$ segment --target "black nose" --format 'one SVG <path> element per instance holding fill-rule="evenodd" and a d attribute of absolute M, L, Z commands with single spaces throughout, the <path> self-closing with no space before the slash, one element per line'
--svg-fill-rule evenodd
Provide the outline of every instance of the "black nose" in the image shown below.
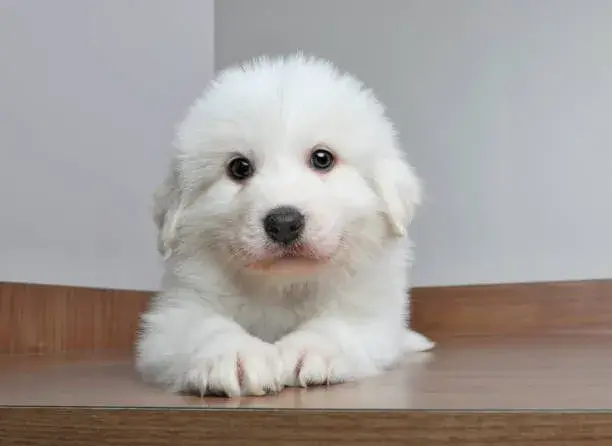
<path fill-rule="evenodd" d="M 292 243 L 299 238 L 303 231 L 305 223 L 305 218 L 298 210 L 292 207 L 284 206 L 272 209 L 263 220 L 264 229 L 269 238 L 275 242 L 287 245 Z"/>

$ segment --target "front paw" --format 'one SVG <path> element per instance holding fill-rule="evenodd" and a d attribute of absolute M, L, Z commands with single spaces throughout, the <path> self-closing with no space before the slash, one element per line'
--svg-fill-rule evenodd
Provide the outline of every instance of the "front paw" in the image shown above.
<path fill-rule="evenodd" d="M 208 355 L 196 362 L 196 366 L 187 373 L 186 382 L 184 390 L 201 395 L 222 395 L 231 397 L 244 396 L 261 396 L 267 394 L 279 392 L 282 388 L 282 364 L 279 350 L 273 345 L 257 340 L 243 343 L 239 346 L 229 344 L 219 349 L 217 344 L 215 349 L 216 353 Z"/>
<path fill-rule="evenodd" d="M 353 380 L 357 378 L 358 366 L 354 358 L 344 353 L 339 349 L 324 343 L 316 345 L 312 343 L 302 342 L 295 340 L 280 341 L 278 345 L 281 353 L 283 364 L 282 385 L 290 387 L 304 387 L 335 384 Z"/>

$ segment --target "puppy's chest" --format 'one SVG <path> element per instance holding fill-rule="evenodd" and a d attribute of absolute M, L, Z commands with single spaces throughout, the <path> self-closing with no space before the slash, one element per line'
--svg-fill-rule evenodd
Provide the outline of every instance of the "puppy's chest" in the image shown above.
<path fill-rule="evenodd" d="M 274 342 L 292 331 L 304 322 L 312 318 L 321 308 L 315 300 L 305 296 L 302 300 L 300 296 L 289 296 L 291 297 L 277 300 L 241 299 L 232 310 L 234 320 L 251 334 L 267 342 Z"/>

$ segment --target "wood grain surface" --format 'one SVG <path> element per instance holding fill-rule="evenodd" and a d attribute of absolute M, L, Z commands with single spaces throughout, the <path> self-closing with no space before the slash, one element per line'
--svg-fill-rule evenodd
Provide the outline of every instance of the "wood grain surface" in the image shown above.
<path fill-rule="evenodd" d="M 468 337 L 445 340 L 431 353 L 406 355 L 401 363 L 388 372 L 352 383 L 303 389 L 285 389 L 277 395 L 262 397 L 229 398 L 211 397 L 204 398 L 174 394 L 142 382 L 135 371 L 130 354 L 71 354 L 40 356 L 24 355 L 0 356 L 0 406 L 69 406 L 111 408 L 139 407 L 211 409 L 381 410 L 535 410 L 612 410 L 612 354 L 612 335 L 554 335 L 547 337 Z"/>
<path fill-rule="evenodd" d="M 597 412 L 554 412 L 542 413 L 520 412 L 495 412 L 355 411 L 305 411 L 237 410 L 230 412 L 220 410 L 194 411 L 179 410 L 39 408 L 0 409 L 0 443 L 4 446 L 68 446 L 109 445 L 143 446 L 168 445 L 203 446 L 209 445 L 274 446 L 299 445 L 304 446 L 343 445 L 360 446 L 393 445 L 436 446 L 610 446 L 612 442 L 612 414 Z"/>
<path fill-rule="evenodd" d="M 588 280 L 579 281 L 502 284 L 447 287 L 416 288 L 413 292 L 413 327 L 437 339 L 465 335 L 488 335 L 503 336 L 519 334 L 541 334 L 562 332 L 566 333 L 605 332 L 612 332 L 612 280 Z"/>
<path fill-rule="evenodd" d="M 106 290 L 63 286 L 8 283 L 0 283 L 0 354 L 42 354 L 69 351 L 94 350 L 131 350 L 137 328 L 139 314 L 145 307 L 151 293 L 135 291 L 115 290 Z"/>
<path fill-rule="evenodd" d="M 437 340 L 452 337 L 470 335 L 507 335 L 519 333 L 584 332 L 612 331 L 612 280 L 594 280 L 588 281 L 418 288 L 412 291 L 412 326 Z M 139 314 L 145 307 L 152 292 L 145 291 L 105 290 L 64 286 L 0 283 L 0 354 L 31 353 L 52 353 L 89 350 L 131 350 L 137 328 Z"/>
<path fill-rule="evenodd" d="M 424 361 L 414 359 L 389 373 L 363 382 L 328 388 L 286 391 L 271 399 L 203 400 L 168 394 L 142 384 L 134 372 L 130 357 L 140 312 L 146 307 L 151 292 L 88 289 L 72 287 L 0 283 L 0 407 L 0 442 L 0 446 L 27 445 L 187 445 L 376 445 L 516 446 L 529 445 L 563 446 L 612 445 L 612 413 L 602 411 L 612 410 L 612 382 L 609 378 L 612 358 L 612 280 L 427 288 L 413 289 L 413 326 L 439 341 L 439 347 Z M 113 359 L 101 351 L 115 351 Z"/>

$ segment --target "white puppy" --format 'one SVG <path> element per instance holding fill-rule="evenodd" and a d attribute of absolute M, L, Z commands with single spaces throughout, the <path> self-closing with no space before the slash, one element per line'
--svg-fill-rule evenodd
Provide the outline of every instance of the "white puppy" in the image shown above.
<path fill-rule="evenodd" d="M 173 390 L 233 396 L 266 394 L 290 386 L 308 386 L 353 380 L 382 372 L 408 351 L 424 351 L 434 346 L 427 338 L 407 329 L 409 276 L 412 249 L 405 231 L 420 199 L 420 184 L 399 148 L 393 126 L 373 93 L 352 76 L 340 72 L 326 61 L 299 55 L 286 58 L 257 60 L 222 72 L 188 113 L 178 132 L 175 155 L 169 175 L 155 195 L 155 219 L 159 228 L 159 247 L 167 262 L 163 288 L 142 320 L 142 330 L 137 347 L 137 367 L 146 379 Z"/>

